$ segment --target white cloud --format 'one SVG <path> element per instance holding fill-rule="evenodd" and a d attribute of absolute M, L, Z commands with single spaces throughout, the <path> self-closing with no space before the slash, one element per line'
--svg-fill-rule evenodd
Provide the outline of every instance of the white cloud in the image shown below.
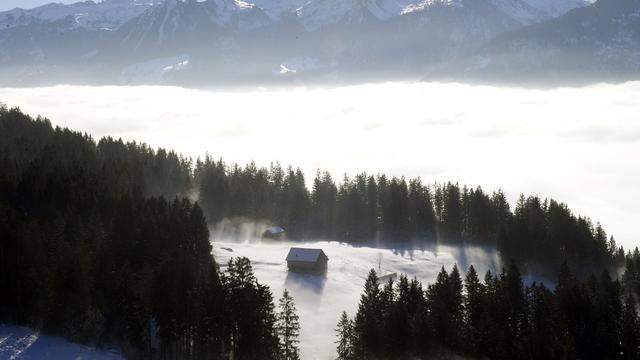
<path fill-rule="evenodd" d="M 274 161 L 301 166 L 309 177 L 319 168 L 331 171 L 338 180 L 343 173 L 370 172 L 412 177 L 421 176 L 425 182 L 453 180 L 489 190 L 504 189 L 514 202 L 520 193 L 535 194 L 567 202 L 574 211 L 600 222 L 627 248 L 639 244 L 633 224 L 639 218 L 640 150 L 640 82 L 622 84 L 543 90 L 429 83 L 394 83 L 324 88 L 257 89 L 241 91 L 205 91 L 172 87 L 87 87 L 65 86 L 24 89 L 0 89 L 0 100 L 34 115 L 41 114 L 50 118 L 53 123 L 88 132 L 97 137 L 110 135 L 172 149 L 193 157 L 202 156 L 206 152 L 229 161 L 244 163 L 254 160 L 261 166 Z"/>

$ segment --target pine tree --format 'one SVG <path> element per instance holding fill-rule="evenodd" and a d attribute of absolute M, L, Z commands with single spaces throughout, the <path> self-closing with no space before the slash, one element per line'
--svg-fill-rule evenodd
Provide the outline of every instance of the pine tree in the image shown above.
<path fill-rule="evenodd" d="M 481 334 L 480 322 L 483 311 L 483 305 L 484 287 L 480 282 L 475 269 L 471 264 L 465 278 L 465 286 L 466 292 L 464 298 L 464 315 L 465 341 L 466 346 L 472 355 L 477 356 L 479 355 L 479 349 Z"/>
<path fill-rule="evenodd" d="M 359 307 L 355 319 L 354 330 L 356 342 L 356 357 L 361 358 L 368 358 L 377 356 L 381 350 L 380 337 L 380 294 L 378 278 L 374 269 L 371 269 L 365 283 L 364 292 L 361 297 Z"/>
<path fill-rule="evenodd" d="M 524 311 L 526 306 L 525 297 L 521 275 L 515 261 L 511 259 L 506 273 L 503 284 L 506 297 L 506 309 L 504 309 L 507 314 L 507 330 L 506 334 L 507 338 L 505 346 L 508 356 L 512 357 L 516 356 L 518 340 L 521 335 L 522 323 L 525 319 Z"/>
<path fill-rule="evenodd" d="M 341 315 L 340 319 L 335 330 L 338 338 L 336 342 L 337 346 L 337 350 L 338 356 L 337 360 L 355 360 L 354 347 L 354 335 L 353 322 L 348 317 L 346 311 L 343 311 Z"/>
<path fill-rule="evenodd" d="M 640 358 L 640 325 L 637 312 L 635 306 L 635 300 L 631 294 L 627 298 L 624 309 L 622 328 L 622 358 L 626 360 L 636 359 Z"/>
<path fill-rule="evenodd" d="M 298 360 L 299 356 L 298 339 L 300 331 L 299 317 L 296 312 L 296 308 L 294 302 L 287 289 L 285 289 L 282 296 L 279 301 L 279 312 L 277 316 L 277 323 L 276 327 L 280 343 L 280 360 Z"/>
<path fill-rule="evenodd" d="M 461 346 L 461 334 L 463 326 L 463 293 L 462 295 L 463 286 L 460 273 L 456 264 L 455 263 L 449 276 L 449 305 L 450 330 L 449 339 L 450 343 L 449 344 L 453 350 L 458 350 Z"/>

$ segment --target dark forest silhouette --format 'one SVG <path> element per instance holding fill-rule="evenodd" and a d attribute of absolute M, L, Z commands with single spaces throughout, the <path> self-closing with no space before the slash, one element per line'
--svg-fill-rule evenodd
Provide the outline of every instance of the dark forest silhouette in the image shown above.
<path fill-rule="evenodd" d="M 463 279 L 456 265 L 449 273 L 443 267 L 434 283 L 425 287 L 416 279 L 410 280 L 403 274 L 398 281 L 379 284 L 375 270 L 371 270 L 365 283 L 358 310 L 352 320 L 344 312 L 336 325 L 338 360 L 368 359 L 457 358 L 462 355 L 474 358 L 503 359 L 640 359 L 640 325 L 635 304 L 640 290 L 638 272 L 640 254 L 636 253 L 630 260 L 634 265 L 627 269 L 623 281 L 613 280 L 608 271 L 603 271 L 599 277 L 592 275 L 583 281 L 577 279 L 565 262 L 561 265 L 554 291 L 541 284 L 524 285 L 518 268 L 513 260 L 500 274 L 486 273 L 482 282 L 472 265 Z"/>
<path fill-rule="evenodd" d="M 199 194 L 199 200 L 211 225 L 227 218 L 239 217 L 268 222 L 285 228 L 291 239 L 330 239 L 353 243 L 365 242 L 375 239 L 393 243 L 409 241 L 417 245 L 441 244 L 490 246 L 497 248 L 505 258 L 512 258 L 526 264 L 536 264 L 554 271 L 564 261 L 583 270 L 607 267 L 613 270 L 625 265 L 625 249 L 617 246 L 613 237 L 608 237 L 602 226 L 585 217 L 575 216 L 566 205 L 553 200 L 542 200 L 539 196 L 521 196 L 512 212 L 505 194 L 499 190 L 491 194 L 485 193 L 481 187 L 470 188 L 453 183 L 426 185 L 419 180 L 361 174 L 336 184 L 328 172 L 318 172 L 313 181 L 312 190 L 307 190 L 304 173 L 299 169 L 283 169 L 277 162 L 268 168 L 259 168 L 252 163 L 242 167 L 207 158 L 195 162 L 193 183 Z"/>
<path fill-rule="evenodd" d="M 190 185 L 189 163 L 171 152 L 153 151 L 144 145 L 128 144 L 108 138 L 95 143 L 89 136 L 59 128 L 54 129 L 47 120 L 30 118 L 17 110 L 0 107 L 0 256 L 0 322 L 23 324 L 84 343 L 118 343 L 126 356 L 132 358 L 158 357 L 187 359 L 218 358 L 233 353 L 236 359 L 290 359 L 298 350 L 290 330 L 285 338 L 279 335 L 279 329 L 294 326 L 282 321 L 292 319 L 293 300 L 287 295 L 286 317 L 278 315 L 268 286 L 259 283 L 253 274 L 250 262 L 245 258 L 233 259 L 222 272 L 212 258 L 207 224 L 199 205 L 183 197 Z"/>

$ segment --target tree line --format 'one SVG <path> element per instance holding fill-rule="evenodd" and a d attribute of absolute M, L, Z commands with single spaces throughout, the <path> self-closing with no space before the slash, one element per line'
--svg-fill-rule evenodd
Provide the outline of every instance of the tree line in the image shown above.
<path fill-rule="evenodd" d="M 88 135 L 52 127 L 47 119 L 32 119 L 19 111 L 0 106 L 0 256 L 0 323 L 22 324 L 83 343 L 116 344 L 128 358 L 178 358 L 182 359 L 225 358 L 232 354 L 235 359 L 295 359 L 298 355 L 297 339 L 299 326 L 292 298 L 285 292 L 279 308 L 275 307 L 269 287 L 258 282 L 247 258 L 234 259 L 221 268 L 213 258 L 206 219 L 199 205 L 187 198 L 193 180 L 190 162 L 171 152 L 155 151 L 144 145 L 106 138 L 96 142 Z"/>
<path fill-rule="evenodd" d="M 452 183 L 423 184 L 422 180 L 362 174 L 336 182 L 328 172 L 317 171 L 309 189 L 304 172 L 290 167 L 284 168 L 276 162 L 267 168 L 250 163 L 243 167 L 207 157 L 194 161 L 162 149 L 154 150 L 145 145 L 107 137 L 95 142 L 90 136 L 75 133 L 67 129 L 53 129 L 47 119 L 37 119 L 28 124 L 9 127 L 9 118 L 26 117 L 18 109 L 4 109 L 2 117 L 6 119 L 0 145 L 5 148 L 3 160 L 4 177 L 13 181 L 24 173 L 31 182 L 41 181 L 54 172 L 58 183 L 53 194 L 68 196 L 71 201 L 82 202 L 77 206 L 113 208 L 113 200 L 136 189 L 143 197 L 162 196 L 167 199 L 188 197 L 197 200 L 210 226 L 224 219 L 239 217 L 285 227 L 291 240 L 323 238 L 353 243 L 373 240 L 411 242 L 417 245 L 432 244 L 474 245 L 496 247 L 505 258 L 513 258 L 523 265 L 540 264 L 554 270 L 564 261 L 580 269 L 624 266 L 626 252 L 608 235 L 600 224 L 572 213 L 566 204 L 533 196 L 521 196 L 512 211 L 504 193 L 499 190 L 488 194 L 480 187 L 472 188 Z M 86 186 L 73 176 L 80 168 L 92 175 L 95 190 L 88 194 L 79 194 Z M 47 204 L 47 199 L 25 198 L 30 203 Z M 37 192 L 26 197 L 44 196 Z M 49 199 L 50 206 L 58 205 Z"/>
<path fill-rule="evenodd" d="M 332 239 L 352 243 L 374 240 L 410 242 L 417 244 L 444 244 L 489 246 L 496 247 L 504 257 L 517 259 L 521 263 L 540 264 L 555 270 L 564 260 L 577 267 L 586 269 L 623 266 L 627 254 L 603 228 L 599 223 L 595 224 L 588 218 L 574 215 L 566 205 L 553 200 L 543 200 L 537 196 L 520 196 L 515 208 L 511 210 L 505 194 L 499 190 L 489 194 L 480 187 L 472 188 L 452 183 L 423 184 L 422 180 L 360 174 L 352 178 L 345 176 L 338 185 L 328 172 L 318 172 L 308 191 L 303 171 L 289 167 L 285 169 L 276 163 L 267 168 L 258 168 L 253 162 L 245 166 L 231 165 L 207 156 L 204 160 L 197 160 L 194 166 L 194 185 L 199 191 L 199 199 L 211 225 L 226 218 L 240 217 L 265 221 L 285 228 L 291 239 L 319 238 Z"/>
<path fill-rule="evenodd" d="M 344 311 L 336 327 L 338 360 L 375 359 L 452 358 L 464 357 L 498 359 L 640 359 L 640 325 L 636 305 L 639 293 L 637 273 L 624 275 L 622 282 L 613 279 L 606 269 L 597 278 L 594 274 L 582 281 L 577 279 L 566 263 L 561 264 L 555 289 L 551 290 L 538 282 L 525 287 L 518 267 L 513 260 L 500 274 L 492 274 L 489 270 L 482 281 L 472 265 L 463 279 L 456 265 L 448 272 L 442 267 L 435 282 L 425 287 L 415 278 L 410 281 L 404 274 L 395 282 L 380 284 L 375 271 L 371 270 L 365 284 L 357 312 L 352 319 Z M 640 255 L 636 254 L 629 260 L 638 265 Z"/>

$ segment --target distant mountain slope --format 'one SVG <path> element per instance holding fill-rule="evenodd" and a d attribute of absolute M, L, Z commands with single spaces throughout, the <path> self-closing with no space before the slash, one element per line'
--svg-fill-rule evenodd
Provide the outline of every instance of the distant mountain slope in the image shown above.
<path fill-rule="evenodd" d="M 562 15 L 575 8 L 581 7 L 591 3 L 595 0 L 528 0 L 523 0 L 532 7 L 545 13 L 551 17 L 557 17 Z"/>
<path fill-rule="evenodd" d="M 523 76 L 537 76 L 544 73 L 562 77 L 569 76 L 582 77 L 590 75 L 626 78 L 628 74 L 640 72 L 640 0 L 600 0 L 589 6 L 575 9 L 560 17 L 541 24 L 534 25 L 501 35 L 486 45 L 472 60 L 465 63 L 465 71 L 474 75 L 504 76 L 510 77 L 516 74 Z"/>
<path fill-rule="evenodd" d="M 469 57 L 485 49 L 499 49 L 498 40 L 519 34 L 521 28 L 551 20 L 568 10 L 589 4 L 583 0 L 242 0 L 107 0 L 100 2 L 87 1 L 70 5 L 52 4 L 29 10 L 16 9 L 0 13 L 0 84 L 56 82 L 59 77 L 70 82 L 116 82 L 141 81 L 189 83 L 244 80 L 252 81 L 360 76 L 415 77 Z M 466 69 L 475 69 L 485 62 L 474 60 L 464 65 Z"/>
<path fill-rule="evenodd" d="M 68 5 L 57 3 L 53 3 L 32 9 L 22 9 L 18 8 L 4 12 L 0 12 L 0 29 L 6 29 L 23 25 L 28 25 L 34 22 L 56 22 L 71 17 L 76 25 L 80 26 L 93 30 L 112 30 L 116 29 L 127 21 L 138 16 L 155 4 L 161 3 L 161 0 L 104 0 L 100 2 L 86 1 Z"/>
<path fill-rule="evenodd" d="M 78 25 L 73 18 L 67 17 L 59 20 L 50 22 L 40 21 L 34 21 L 27 26 L 15 26 L 0 32 L 0 66 L 47 64 L 51 65 L 73 63 L 91 55 L 90 53 L 96 49 L 96 45 L 106 34 L 102 31 L 92 31 Z"/>

